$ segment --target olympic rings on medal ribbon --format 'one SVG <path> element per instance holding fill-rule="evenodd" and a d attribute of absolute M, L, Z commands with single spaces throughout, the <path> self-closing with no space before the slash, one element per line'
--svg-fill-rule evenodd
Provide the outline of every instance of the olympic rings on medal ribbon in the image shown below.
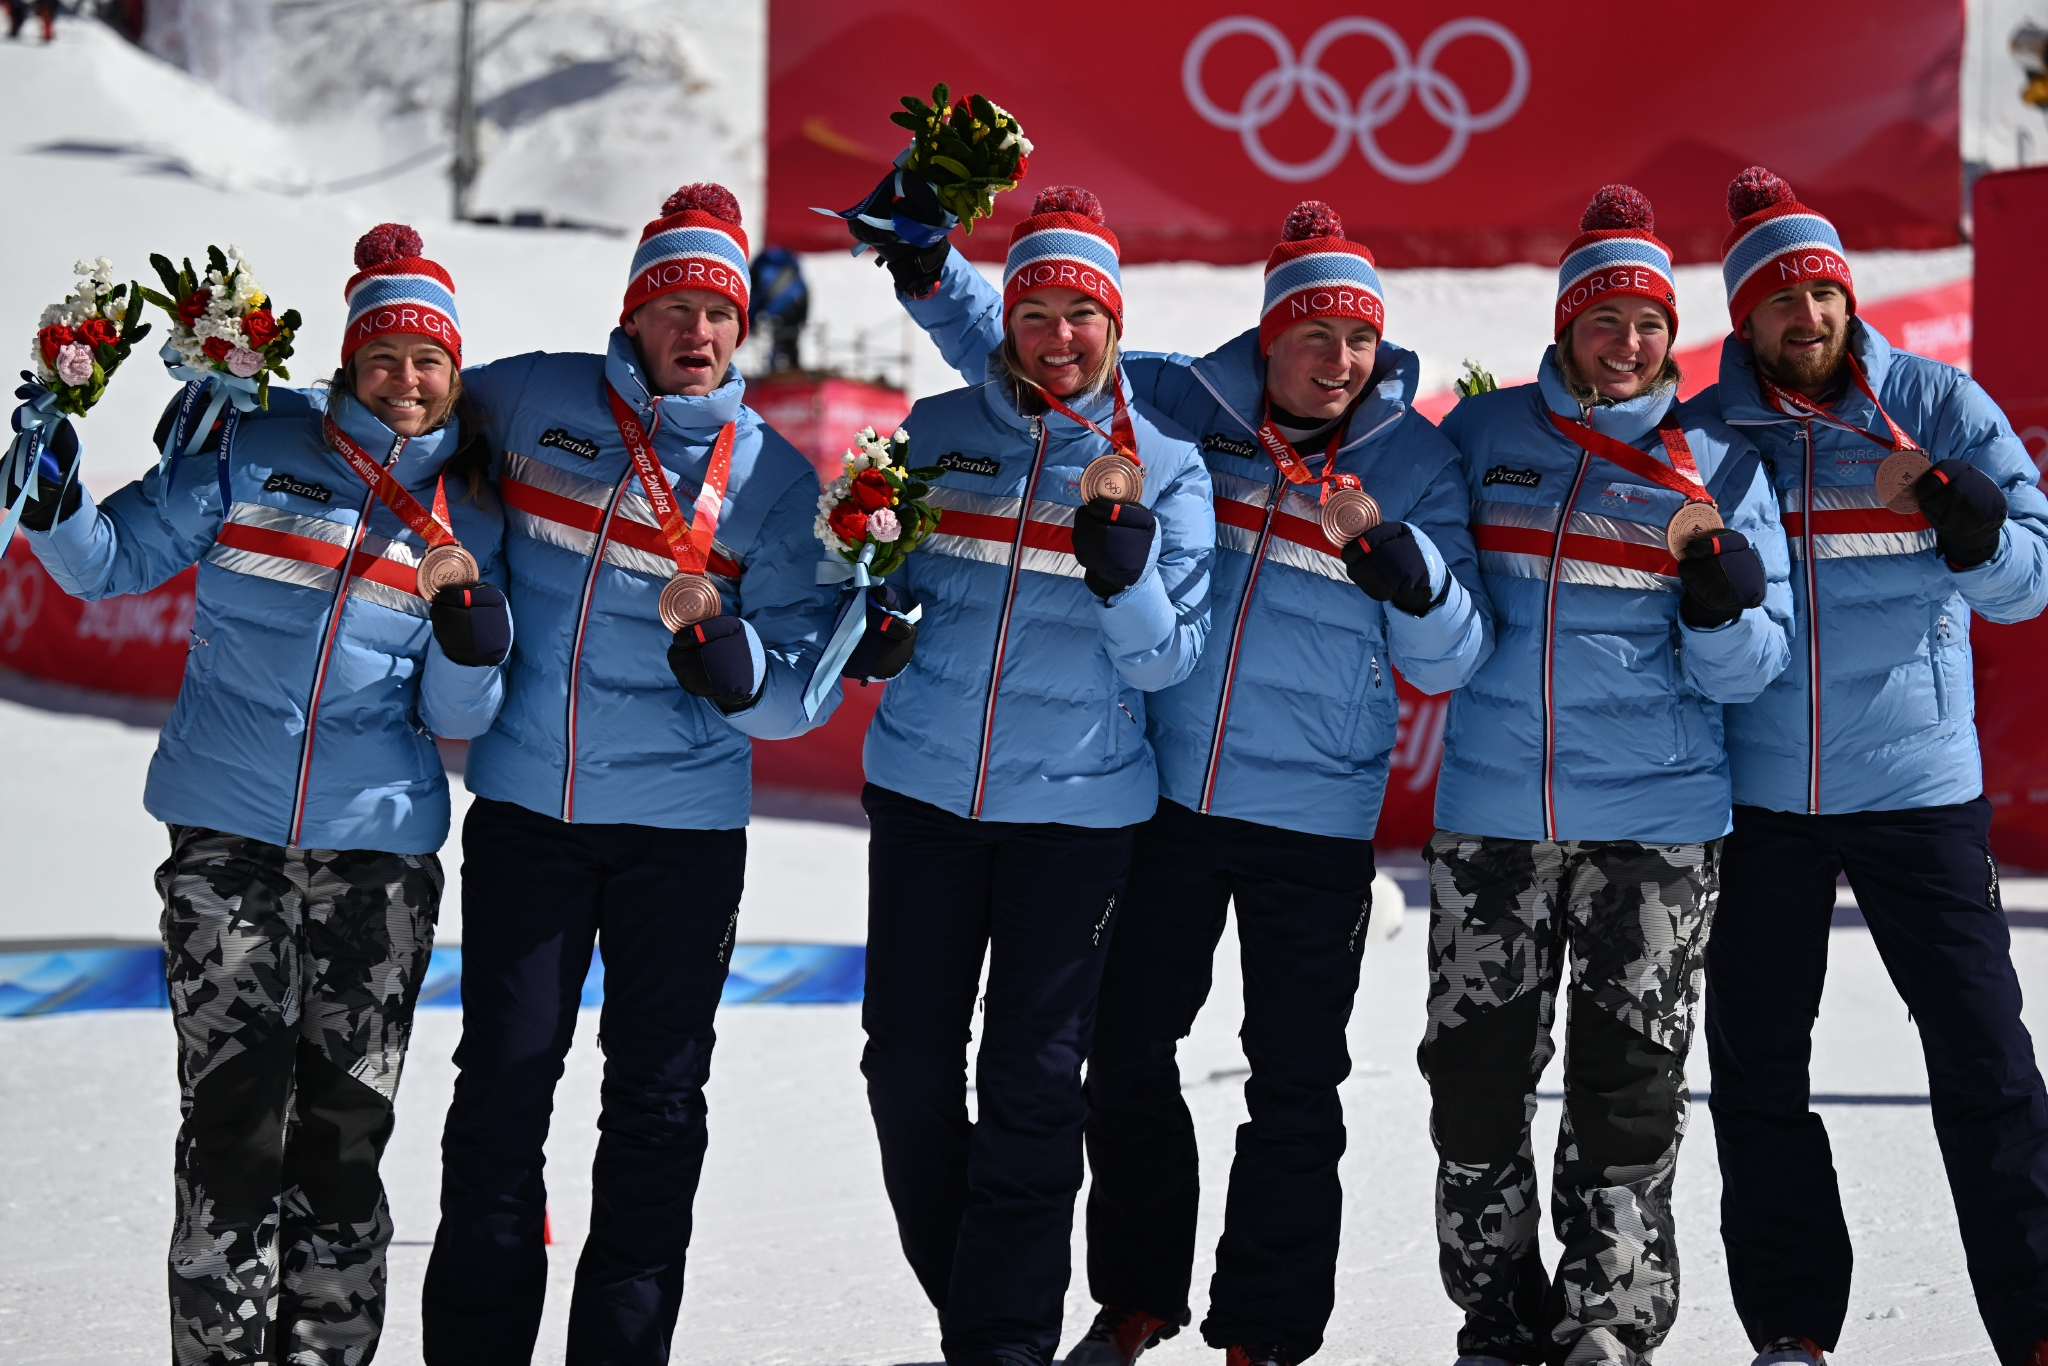
<path fill-rule="evenodd" d="M 1417 185 L 1441 177 L 1462 157 L 1472 134 L 1499 127 L 1519 110 L 1529 90 L 1531 71 L 1527 53 L 1514 33 L 1494 20 L 1467 16 L 1437 27 L 1413 57 L 1401 36 L 1380 20 L 1356 15 L 1332 20 L 1314 34 L 1298 58 L 1282 30 L 1264 19 L 1240 15 L 1215 20 L 1198 34 L 1184 55 L 1182 75 L 1187 100 L 1209 124 L 1239 132 L 1248 157 L 1272 178 L 1293 183 L 1318 179 L 1336 168 L 1354 136 L 1368 163 L 1389 180 Z M 1491 110 L 1474 114 L 1460 86 L 1434 68 L 1445 47 L 1464 37 L 1488 37 L 1501 47 L 1513 68 L 1509 89 Z M 1242 34 L 1265 41 L 1278 65 L 1252 82 L 1236 112 L 1220 108 L 1207 94 L 1202 75 L 1205 58 L 1217 41 Z M 1451 133 L 1448 142 L 1435 157 L 1418 165 L 1395 161 L 1380 148 L 1374 135 L 1404 110 L 1412 90 L 1429 116 Z M 1308 162 L 1290 163 L 1275 157 L 1263 144 L 1260 131 L 1282 116 L 1299 88 L 1306 107 L 1333 130 L 1333 138 L 1320 154 Z M 1393 59 L 1393 67 L 1373 78 L 1353 106 L 1343 86 L 1318 65 L 1331 44 L 1350 35 L 1378 40 Z"/>

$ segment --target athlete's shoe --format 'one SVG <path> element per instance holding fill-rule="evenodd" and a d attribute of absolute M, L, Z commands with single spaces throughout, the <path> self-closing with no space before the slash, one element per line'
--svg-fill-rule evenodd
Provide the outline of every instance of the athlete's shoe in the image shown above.
<path fill-rule="evenodd" d="M 1237 1344 L 1227 1349 L 1225 1366 L 1292 1366 L 1277 1344 Z"/>
<path fill-rule="evenodd" d="M 1765 1345 L 1753 1361 L 1752 1366 L 1825 1366 L 1823 1349 L 1810 1339 L 1796 1336 L 1783 1336 Z"/>
<path fill-rule="evenodd" d="M 1104 1305 L 1098 1312 L 1089 1331 L 1067 1354 L 1064 1366 L 1131 1366 L 1144 1351 L 1178 1332 L 1178 1327 L 1145 1312 Z"/>

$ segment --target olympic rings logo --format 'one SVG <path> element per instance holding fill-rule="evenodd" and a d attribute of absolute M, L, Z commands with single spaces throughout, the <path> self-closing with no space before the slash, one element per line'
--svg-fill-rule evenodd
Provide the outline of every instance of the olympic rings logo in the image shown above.
<path fill-rule="evenodd" d="M 1412 57 L 1402 36 L 1380 20 L 1356 15 L 1332 20 L 1314 34 L 1297 59 L 1288 38 L 1274 24 L 1252 16 L 1230 16 L 1211 23 L 1196 36 L 1184 55 L 1182 74 L 1185 94 L 1198 113 L 1214 126 L 1239 132 L 1248 157 L 1271 178 L 1299 183 L 1324 177 L 1338 166 L 1353 138 L 1372 167 L 1389 180 L 1418 185 L 1441 177 L 1460 160 L 1473 134 L 1497 128 L 1518 112 L 1528 92 L 1531 70 L 1527 52 L 1513 32 L 1493 20 L 1471 17 L 1451 20 L 1435 30 Z M 1475 114 L 1460 87 L 1434 67 L 1446 47 L 1466 36 L 1491 39 L 1503 50 L 1513 69 L 1508 91 L 1491 109 Z M 1202 76 L 1205 59 L 1216 42 L 1233 35 L 1248 35 L 1266 42 L 1278 65 L 1252 83 L 1236 111 L 1222 109 L 1208 96 Z M 1318 157 L 1292 164 L 1275 157 L 1263 144 L 1261 133 L 1289 107 L 1298 88 L 1308 109 L 1333 130 L 1333 138 Z M 1437 156 L 1416 165 L 1393 160 L 1379 147 L 1375 134 L 1403 111 L 1412 92 L 1428 115 L 1451 134 Z M 1351 35 L 1376 39 L 1392 57 L 1393 67 L 1373 78 L 1354 105 L 1341 84 L 1318 65 L 1332 43 Z"/>

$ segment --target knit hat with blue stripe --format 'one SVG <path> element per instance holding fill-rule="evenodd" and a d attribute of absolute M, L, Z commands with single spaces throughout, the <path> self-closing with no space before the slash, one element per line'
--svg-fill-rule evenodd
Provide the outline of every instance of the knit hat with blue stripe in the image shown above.
<path fill-rule="evenodd" d="M 415 334 L 444 346 L 457 366 L 461 364 L 461 340 L 452 279 L 442 266 L 422 256 L 423 244 L 419 234 L 409 226 L 386 222 L 360 237 L 353 256 L 358 269 L 345 286 L 348 315 L 340 356 L 345 366 L 355 351 L 375 337 L 390 334 Z"/>
<path fill-rule="evenodd" d="M 1658 305 L 1667 313 L 1674 339 L 1678 326 L 1671 250 L 1654 235 L 1654 211 L 1649 199 L 1628 185 L 1610 184 L 1597 191 L 1581 219 L 1582 234 L 1568 246 L 1560 264 L 1554 335 L 1560 338 L 1572 320 L 1599 301 L 1618 296 L 1636 296 Z"/>
<path fill-rule="evenodd" d="M 741 340 L 746 337 L 749 291 L 749 249 L 737 200 L 726 187 L 713 183 L 696 183 L 681 187 L 665 201 L 661 216 L 646 225 L 636 252 L 619 319 L 622 323 L 647 301 L 664 294 L 687 289 L 708 291 L 728 297 L 738 308 Z"/>
<path fill-rule="evenodd" d="M 1111 314 L 1120 335 L 1123 330 L 1123 301 L 1120 284 L 1118 238 L 1105 226 L 1105 216 L 1097 196 L 1076 186 L 1055 186 L 1039 191 L 1030 214 L 1013 231 L 1005 265 L 1003 296 L 1005 315 L 1021 298 L 1037 288 L 1070 288 L 1094 299 Z"/>
<path fill-rule="evenodd" d="M 1789 184 L 1765 168 L 1756 165 L 1743 171 L 1728 187 L 1728 210 L 1733 226 L 1722 248 L 1722 268 L 1732 324 L 1739 329 L 1757 305 L 1770 293 L 1804 281 L 1826 279 L 1839 284 L 1848 296 L 1850 311 L 1855 309 L 1854 283 L 1839 234 L 1828 219 L 1800 203 Z"/>
<path fill-rule="evenodd" d="M 1282 240 L 1269 256 L 1264 278 L 1264 293 L 1259 330 L 1262 355 L 1290 327 L 1314 318 L 1339 317 L 1362 320 L 1384 334 L 1384 301 L 1373 257 L 1365 245 L 1347 240 L 1337 211 L 1321 201 L 1309 200 L 1296 205 L 1284 222 Z"/>

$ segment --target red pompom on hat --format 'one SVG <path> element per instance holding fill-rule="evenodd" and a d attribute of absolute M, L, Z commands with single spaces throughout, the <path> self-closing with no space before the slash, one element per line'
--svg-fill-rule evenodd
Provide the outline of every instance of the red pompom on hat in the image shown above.
<path fill-rule="evenodd" d="M 353 253 L 357 270 L 344 287 L 349 312 L 342 345 L 343 365 L 360 347 L 377 336 L 392 334 L 418 335 L 445 347 L 456 365 L 461 365 L 461 342 L 452 277 L 437 263 L 425 258 L 422 238 L 411 226 L 385 222 L 359 237 Z"/>
<path fill-rule="evenodd" d="M 1036 288 L 1057 287 L 1073 289 L 1090 297 L 1109 312 L 1121 334 L 1124 320 L 1120 278 L 1120 243 L 1106 225 L 1106 217 L 1097 195 L 1079 186 L 1061 185 L 1039 190 L 1031 213 L 1014 228 L 1006 259 L 1003 290 L 1005 314 L 1023 296 Z"/>
<path fill-rule="evenodd" d="M 693 289 L 722 294 L 738 308 L 741 341 L 746 337 L 749 294 L 749 247 L 737 198 L 722 184 L 703 182 L 681 186 L 663 202 L 662 215 L 646 225 L 636 252 L 619 319 L 623 323 L 648 300 L 678 290 Z"/>
<path fill-rule="evenodd" d="M 1315 199 L 1299 203 L 1283 221 L 1282 240 L 1268 257 L 1259 330 L 1262 355 L 1268 351 L 1279 336 L 1293 326 L 1317 318 L 1348 318 L 1363 321 L 1384 334 L 1384 302 L 1373 256 L 1364 245 L 1347 240 L 1340 215 L 1328 204 Z"/>
<path fill-rule="evenodd" d="M 1569 244 L 1560 262 L 1559 283 L 1554 318 L 1554 336 L 1561 337 L 1572 320 L 1599 301 L 1620 295 L 1642 298 L 1661 307 L 1668 316 L 1674 340 L 1678 326 L 1671 250 L 1654 235 L 1654 209 L 1648 197 L 1630 185 L 1610 184 L 1597 190 L 1581 217 L 1581 234 Z"/>
<path fill-rule="evenodd" d="M 1732 324 L 1739 329 L 1754 309 L 1768 294 L 1804 281 L 1826 279 L 1838 284 L 1846 293 L 1851 313 L 1855 307 L 1853 279 L 1838 232 L 1827 218 L 1799 202 L 1791 185 L 1765 167 L 1752 166 L 1739 173 L 1728 186 L 1727 207 L 1733 225 L 1722 249 L 1722 269 Z"/>

